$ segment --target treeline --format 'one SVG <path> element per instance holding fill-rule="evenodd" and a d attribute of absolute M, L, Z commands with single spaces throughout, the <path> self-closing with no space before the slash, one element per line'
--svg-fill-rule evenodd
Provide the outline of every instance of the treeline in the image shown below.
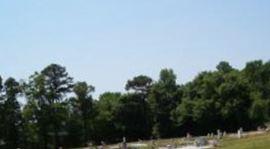
<path fill-rule="evenodd" d="M 263 126 L 269 120 L 270 112 L 270 62 L 265 62 L 259 60 L 248 62 L 243 70 L 238 70 L 230 66 L 228 62 L 220 62 L 217 66 L 215 71 L 205 71 L 198 74 L 193 81 L 180 85 L 176 83 L 176 76 L 172 69 L 163 69 L 160 73 L 159 79 L 155 81 L 149 77 L 144 75 L 137 76 L 127 81 L 125 88 L 127 93 L 107 92 L 101 95 L 98 99 L 94 100 L 92 96 L 95 88 L 85 82 L 74 82 L 65 69 L 66 68 L 56 64 L 52 64 L 48 66 L 41 71 L 35 73 L 26 80 L 19 82 L 12 78 L 8 78 L 5 80 L 0 79 L 0 147 L 9 149 L 20 148 L 36 149 L 38 148 L 43 149 L 56 148 L 60 146 L 67 148 L 72 147 L 86 146 L 89 143 L 98 144 L 102 141 L 109 143 L 121 141 L 122 137 L 126 137 L 128 141 L 142 139 L 176 137 L 183 136 L 187 133 L 194 135 L 202 135 L 210 132 L 214 132 L 218 129 L 229 132 L 234 131 L 241 127 L 245 130 L 255 129 L 259 126 Z M 18 98 L 26 99 L 26 104 L 22 105 L 18 102 Z"/>

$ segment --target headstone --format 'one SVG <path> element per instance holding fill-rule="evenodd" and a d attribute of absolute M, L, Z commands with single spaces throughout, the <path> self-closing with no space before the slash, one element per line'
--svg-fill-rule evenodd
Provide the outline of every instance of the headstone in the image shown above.
<path fill-rule="evenodd" d="M 101 144 L 102 146 L 106 146 L 106 143 L 103 141 L 101 141 Z"/>
<path fill-rule="evenodd" d="M 167 145 L 167 149 L 172 149 L 172 146 L 171 145 Z"/>
<path fill-rule="evenodd" d="M 243 129 L 241 128 L 240 128 L 237 133 L 238 138 L 242 138 Z"/>
<path fill-rule="evenodd" d="M 217 138 L 220 139 L 221 139 L 222 135 L 222 133 L 218 128 L 217 133 Z"/>
<path fill-rule="evenodd" d="M 214 133 L 211 133 L 211 138 L 215 137 L 214 136 Z"/>
<path fill-rule="evenodd" d="M 88 142 L 87 145 L 87 146 L 91 148 L 92 146 L 93 148 L 93 143 L 92 142 Z"/>
<path fill-rule="evenodd" d="M 123 137 L 122 148 L 123 149 L 127 149 L 127 146 L 126 139 L 127 138 Z"/>
<path fill-rule="evenodd" d="M 195 145 L 201 147 L 199 146 L 204 146 L 208 144 L 208 143 L 207 139 L 203 137 L 198 137 L 200 138 L 195 139 Z"/>
<path fill-rule="evenodd" d="M 190 133 L 187 133 L 186 136 L 187 139 L 191 139 L 192 137 Z"/>

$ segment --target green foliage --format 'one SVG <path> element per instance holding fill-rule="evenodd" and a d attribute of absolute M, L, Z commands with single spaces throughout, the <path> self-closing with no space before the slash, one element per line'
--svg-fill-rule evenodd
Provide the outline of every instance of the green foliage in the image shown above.
<path fill-rule="evenodd" d="M 253 97 L 253 101 L 254 100 L 250 108 L 249 115 L 250 113 L 250 117 L 256 124 L 257 125 L 261 125 L 267 120 L 269 120 L 270 103 L 269 103 L 270 101 L 266 100 L 262 100 L 262 99 L 257 96 L 259 95 L 255 95 L 255 97 Z"/>
<path fill-rule="evenodd" d="M 85 82 L 78 82 L 74 85 L 73 89 L 73 93 L 74 91 L 76 97 L 70 99 L 69 101 L 71 105 L 71 121 L 69 121 L 70 135 L 78 139 L 77 141 L 70 139 L 69 143 L 72 144 L 71 142 L 76 142 L 73 144 L 82 144 L 87 145 L 87 142 L 91 139 L 90 136 L 91 132 L 93 131 L 91 127 L 92 125 L 92 121 L 94 112 L 93 107 L 93 99 L 91 95 L 91 94 L 94 90 L 94 86 L 89 85 Z M 84 143 L 79 143 L 82 142 Z"/>
<path fill-rule="evenodd" d="M 229 132 L 237 130 L 240 126 L 246 130 L 251 130 L 263 125 L 269 121 L 270 111 L 270 62 L 264 62 L 259 60 L 246 63 L 245 69 L 239 70 L 235 69 L 227 62 L 223 61 L 218 64 L 215 71 L 205 71 L 200 73 L 191 81 L 185 84 L 177 84 L 176 79 L 177 77 L 172 69 L 162 69 L 159 78 L 156 82 L 149 77 L 144 75 L 137 76 L 127 81 L 125 88 L 128 93 L 107 92 L 103 94 L 96 100 L 91 96 L 95 88 L 85 82 L 78 82 L 73 85 L 73 80 L 68 74 L 65 68 L 56 64 L 52 64 L 48 66 L 41 71 L 35 73 L 27 80 L 21 84 L 12 78 L 4 80 L 0 77 L 0 122 L 0 146 L 10 149 L 17 148 L 25 148 L 34 149 L 38 148 L 45 149 L 56 148 L 60 146 L 67 148 L 85 146 L 89 143 L 100 144 L 102 140 L 107 143 L 116 142 L 120 142 L 123 137 L 126 137 L 128 141 L 133 141 L 139 139 L 149 139 L 153 137 L 157 137 L 166 138 L 186 135 L 186 133 L 190 133 L 194 135 L 199 135 L 214 132 L 218 129 Z M 17 100 L 21 95 L 26 100 L 26 104 L 22 106 Z"/>
<path fill-rule="evenodd" d="M 47 148 L 50 146 L 54 146 L 55 149 L 62 144 L 62 139 L 66 132 L 64 124 L 65 125 L 68 113 L 66 103 L 62 101 L 66 94 L 70 92 L 72 87 L 72 78 L 69 77 L 64 67 L 55 64 L 51 64 L 41 71 L 41 73 L 36 73 L 30 77 L 29 82 L 25 84 L 25 93 L 28 100 L 29 107 L 33 108 L 33 112 L 34 124 L 38 128 L 36 133 L 38 134 L 38 138 L 40 146 L 39 148 Z"/>
<path fill-rule="evenodd" d="M 153 85 L 150 91 L 149 96 L 149 102 L 151 109 L 153 117 L 153 124 L 154 122 L 153 131 L 153 135 L 156 137 L 168 137 L 173 134 L 174 134 L 173 122 L 171 118 L 171 114 L 172 112 L 180 102 L 181 98 L 179 93 L 178 90 L 179 86 L 176 83 L 176 76 L 171 69 L 165 69 L 160 72 L 160 78 L 158 82 Z"/>
<path fill-rule="evenodd" d="M 133 80 L 128 80 L 126 86 L 126 90 L 128 90 L 132 89 L 137 92 L 146 93 L 148 92 L 151 86 L 153 81 L 150 77 L 142 75 L 139 76 L 135 77 L 134 76 Z"/>
<path fill-rule="evenodd" d="M 96 113 L 94 125 L 94 129 L 95 133 L 94 132 L 95 139 L 98 143 L 103 140 L 104 141 L 112 142 L 119 141 L 119 138 L 124 137 L 118 132 L 121 132 L 121 126 L 117 125 L 117 123 L 118 122 L 114 121 L 115 117 L 115 112 L 117 109 L 118 108 L 121 96 L 121 94 L 119 93 L 115 93 L 107 92 L 99 96 L 99 101 L 96 101 L 95 106 L 97 112 Z"/>
<path fill-rule="evenodd" d="M 219 63 L 216 68 L 217 68 L 217 70 L 223 73 L 227 73 L 233 70 L 233 69 L 228 62 L 223 61 Z"/>
<path fill-rule="evenodd" d="M 149 139 L 149 138 L 151 134 L 151 129 L 149 115 L 150 109 L 143 96 L 139 95 L 141 94 L 126 94 L 121 97 L 117 108 L 115 111 L 115 118 L 114 120 L 117 124 L 117 126 L 120 126 L 120 130 L 122 134 L 122 136 L 124 136 L 130 140 L 137 140 L 138 138 L 143 139 Z"/>
<path fill-rule="evenodd" d="M 23 138 L 22 137 L 22 120 L 19 101 L 18 103 L 17 98 L 17 97 L 21 90 L 19 83 L 14 79 L 12 78 L 8 78 L 5 82 L 3 87 L 4 97 L 4 103 L 2 104 L 3 112 L 1 117 L 2 117 L 3 122 L 2 126 L 3 132 L 2 131 L 3 136 L 2 138 L 5 143 L 5 147 L 9 149 L 16 148 L 20 147 Z"/>

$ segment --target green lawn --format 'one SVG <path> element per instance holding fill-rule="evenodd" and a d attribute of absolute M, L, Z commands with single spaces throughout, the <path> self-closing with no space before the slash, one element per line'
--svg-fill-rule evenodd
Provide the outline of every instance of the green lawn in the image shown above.
<path fill-rule="evenodd" d="M 265 133 L 267 134 L 254 135 L 246 137 L 241 139 L 228 137 L 229 138 L 223 138 L 220 143 L 220 146 L 217 148 L 215 149 L 270 149 L 270 133 Z M 154 149 L 155 148 L 162 146 L 165 146 L 169 144 L 179 146 L 187 144 L 193 144 L 192 142 L 188 142 L 182 138 L 176 138 L 172 139 L 166 139 L 156 140 Z M 147 144 L 148 144 L 148 147 L 140 148 L 141 149 L 151 149 L 152 144 L 151 141 L 143 141 L 140 143 Z M 120 146 L 118 145 L 110 145 L 111 148 L 113 146 Z M 106 148 L 108 147 L 110 146 L 104 147 Z"/>
<path fill-rule="evenodd" d="M 270 149 L 270 135 L 268 132 L 268 134 L 253 136 L 247 137 L 242 139 L 230 138 L 224 139 L 221 143 L 221 147 L 218 148 L 221 149 Z"/>

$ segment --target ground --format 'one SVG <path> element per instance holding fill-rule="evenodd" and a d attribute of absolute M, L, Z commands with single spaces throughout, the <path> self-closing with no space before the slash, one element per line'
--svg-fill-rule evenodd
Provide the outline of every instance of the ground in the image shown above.
<path fill-rule="evenodd" d="M 219 141 L 219 146 L 215 149 L 270 149 L 270 132 L 247 132 L 249 133 L 245 133 L 245 135 L 243 138 L 239 139 L 236 134 L 231 134 Z M 136 149 L 147 149 L 158 148 L 162 147 L 167 149 L 169 147 L 165 147 L 169 144 L 172 146 L 178 146 L 178 148 L 182 148 L 179 146 L 184 146 L 189 144 L 193 144 L 193 141 L 190 142 L 183 138 L 177 138 L 173 139 L 162 139 L 154 141 L 155 142 L 149 141 L 144 141 L 129 143 L 130 146 L 132 144 L 136 146 L 142 144 L 149 146 L 147 147 L 136 147 Z M 105 147 L 105 149 L 110 148 L 115 148 L 119 147 L 119 143 L 114 145 L 109 145 Z"/>
<path fill-rule="evenodd" d="M 241 139 L 231 138 L 227 138 L 221 141 L 221 146 L 217 149 L 270 149 L 270 133 L 266 133 L 268 134 L 257 135 L 246 137 Z"/>
<path fill-rule="evenodd" d="M 236 137 L 229 137 L 223 138 L 220 142 L 219 148 L 218 146 L 217 149 L 270 149 L 270 133 L 259 134 L 253 133 L 248 134 L 248 135 L 241 139 L 239 139 Z M 183 144 L 183 140 L 182 142 L 181 139 L 168 139 L 166 140 L 160 140 L 158 144 L 160 144 L 165 145 L 165 144 L 170 142 L 174 142 L 177 144 Z"/>

